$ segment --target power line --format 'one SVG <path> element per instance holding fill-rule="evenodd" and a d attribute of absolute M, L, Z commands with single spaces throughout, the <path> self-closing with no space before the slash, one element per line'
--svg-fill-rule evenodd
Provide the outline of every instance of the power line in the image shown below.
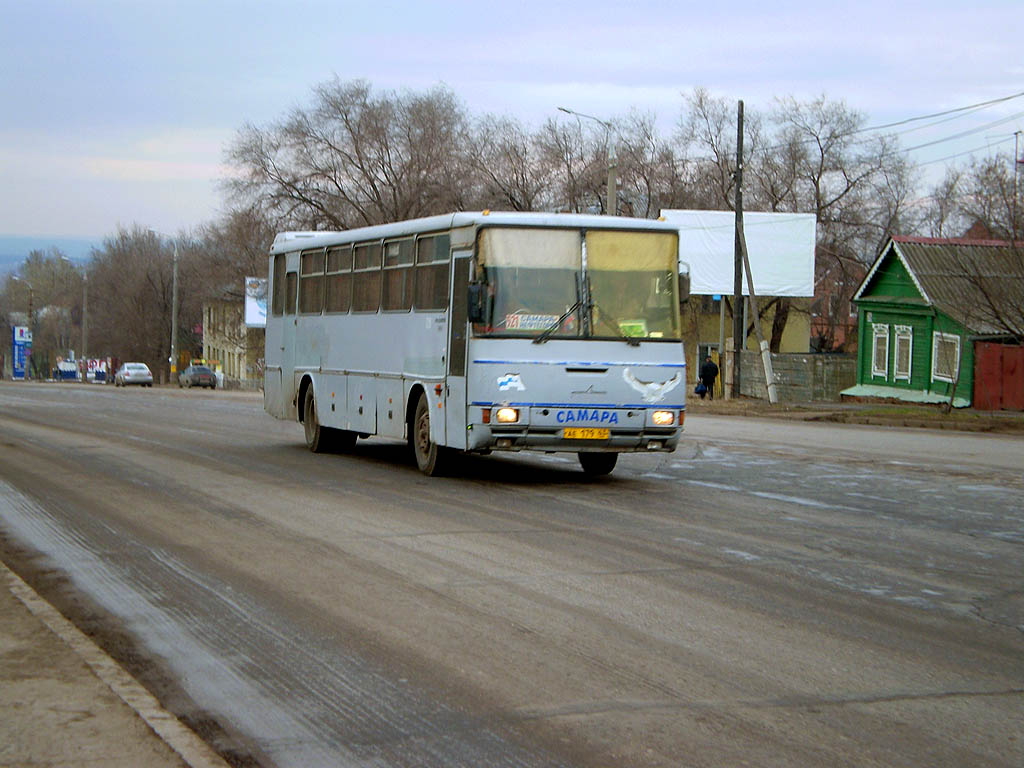
<path fill-rule="evenodd" d="M 1015 114 L 972 129 L 967 130 L 951 136 L 935 140 L 904 149 L 903 152 L 909 152 L 965 137 L 1024 117 L 1024 112 L 1020 112 Z"/>
<path fill-rule="evenodd" d="M 842 138 L 926 120 L 938 118 L 946 118 L 930 125 L 920 126 L 895 134 L 899 135 L 935 126 L 994 105 L 1003 103 L 1024 97 L 1024 91 L 1011 95 L 931 114 L 907 118 L 902 120 L 876 126 L 857 129 L 844 133 L 838 134 L 833 138 Z M 959 139 L 997 126 L 1024 117 L 1024 112 L 1020 112 L 1008 117 L 993 121 L 984 125 L 911 147 L 897 149 L 887 154 L 907 153 L 939 144 Z M 710 156 L 695 156 L 682 159 L 684 162 L 692 162 L 713 161 L 717 159 Z M 772 145 L 756 150 L 760 152 L 770 152 L 788 147 L 788 143 Z M 954 159 L 980 150 L 976 149 L 953 155 L 946 159 Z M 799 144 L 811 144 L 817 139 L 800 140 Z M 919 164 L 926 165 L 943 161 L 931 160 Z"/>
<path fill-rule="evenodd" d="M 925 161 L 918 162 L 917 165 L 922 166 L 944 162 L 973 154 L 985 150 L 990 150 L 994 147 L 1007 142 L 1013 139 L 1014 134 L 1011 134 L 1001 139 L 990 142 L 984 146 L 978 147 L 941 158 Z"/>
<path fill-rule="evenodd" d="M 956 108 L 928 115 L 908 118 L 903 120 L 877 126 L 860 129 L 851 132 L 851 135 L 856 133 L 876 131 L 907 124 L 913 122 L 951 115 L 962 112 L 976 110 L 1022 97 L 1024 92 L 1020 92 L 1011 95 L 963 107 Z"/>
<path fill-rule="evenodd" d="M 877 126 L 855 129 L 845 133 L 837 134 L 831 138 L 844 138 L 870 132 L 876 132 L 892 127 L 940 117 L 954 116 L 927 126 L 920 126 L 895 134 L 900 135 L 936 125 L 961 117 L 966 113 L 978 111 L 993 105 L 1007 102 L 1024 96 L 1024 92 L 1019 92 L 1011 95 L 927 115 L 913 117 L 898 121 Z M 896 150 L 903 152 L 907 152 L 947 141 L 951 141 L 1014 119 L 1021 117 L 1024 113 L 1019 113 L 1010 117 L 999 120 L 977 129 L 973 129 L 931 142 L 907 149 Z M 762 151 L 773 151 L 787 147 L 790 143 L 784 143 L 766 147 Z M 817 140 L 812 138 L 800 141 L 799 144 L 810 144 Z"/>

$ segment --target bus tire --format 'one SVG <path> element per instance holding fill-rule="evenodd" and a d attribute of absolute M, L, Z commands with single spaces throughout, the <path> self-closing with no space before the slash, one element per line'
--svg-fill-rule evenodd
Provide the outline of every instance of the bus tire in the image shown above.
<path fill-rule="evenodd" d="M 320 425 L 317 415 L 317 410 L 312 385 L 306 390 L 303 407 L 303 422 L 305 441 L 308 448 L 315 453 L 325 453 L 331 450 L 331 430 Z"/>
<path fill-rule="evenodd" d="M 354 448 L 358 436 L 357 433 L 348 430 L 332 429 L 330 430 L 333 434 L 332 441 L 335 450 L 348 452 Z"/>
<path fill-rule="evenodd" d="M 579 461 L 584 472 L 588 475 L 595 476 L 606 475 L 612 472 L 617 462 L 618 454 L 613 452 L 606 453 L 590 452 L 578 452 Z"/>
<path fill-rule="evenodd" d="M 414 414 L 410 430 L 411 441 L 417 465 L 421 472 L 429 476 L 436 476 L 442 474 L 445 465 L 446 451 L 443 447 L 437 445 L 430 437 L 430 409 L 426 394 L 421 392 Z"/>

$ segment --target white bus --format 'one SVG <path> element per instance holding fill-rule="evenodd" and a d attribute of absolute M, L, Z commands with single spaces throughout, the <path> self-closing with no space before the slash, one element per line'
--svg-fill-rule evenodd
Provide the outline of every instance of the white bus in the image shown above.
<path fill-rule="evenodd" d="M 684 424 L 686 372 L 679 313 L 678 230 L 663 222 L 609 216 L 485 212 L 457 213 L 340 232 L 290 232 L 276 235 L 269 259 L 271 309 L 266 324 L 265 410 L 273 416 L 302 422 L 307 446 L 314 452 L 351 449 L 357 438 L 374 435 L 407 440 L 423 473 L 440 473 L 453 453 L 528 450 L 577 453 L 584 472 L 604 475 L 613 469 L 619 452 L 674 451 Z"/>

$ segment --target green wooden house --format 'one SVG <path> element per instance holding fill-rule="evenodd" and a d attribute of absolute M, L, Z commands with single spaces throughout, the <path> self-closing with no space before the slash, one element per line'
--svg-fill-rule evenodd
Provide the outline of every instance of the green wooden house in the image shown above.
<path fill-rule="evenodd" d="M 858 308 L 859 334 L 857 385 L 840 393 L 846 397 L 897 399 L 920 403 L 950 403 L 957 408 L 971 405 L 974 382 L 974 341 L 983 338 L 999 338 L 1007 336 L 1006 323 L 999 317 L 1005 306 L 1020 305 L 1024 280 L 1020 251 L 1001 241 L 893 237 L 877 258 L 852 299 Z"/>

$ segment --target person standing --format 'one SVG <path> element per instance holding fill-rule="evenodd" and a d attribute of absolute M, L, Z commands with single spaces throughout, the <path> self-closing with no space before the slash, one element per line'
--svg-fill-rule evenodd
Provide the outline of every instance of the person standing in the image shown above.
<path fill-rule="evenodd" d="M 706 392 L 699 395 L 703 400 L 706 394 L 713 401 L 714 384 L 719 372 L 719 368 L 712 359 L 711 356 L 707 356 L 699 371 L 699 378 L 706 388 Z"/>

